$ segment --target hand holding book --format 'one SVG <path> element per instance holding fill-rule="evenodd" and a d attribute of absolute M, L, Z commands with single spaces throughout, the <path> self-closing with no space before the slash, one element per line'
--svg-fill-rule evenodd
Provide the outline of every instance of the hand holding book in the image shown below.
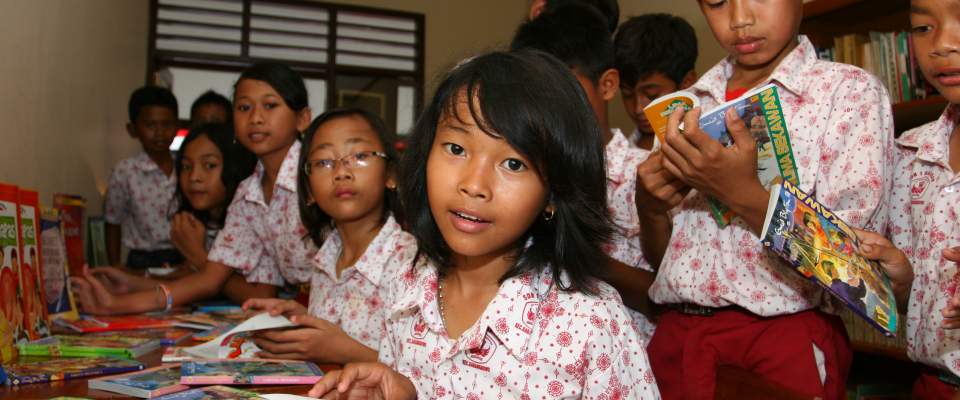
<path fill-rule="evenodd" d="M 307 396 L 319 398 L 359 398 L 393 400 L 417 399 L 417 392 L 411 381 L 382 363 L 373 362 L 371 363 L 353 363 L 346 365 L 344 369 L 333 371 L 325 375 L 309 392 Z"/>
<path fill-rule="evenodd" d="M 378 352 L 365 346 L 348 335 L 337 325 L 323 319 L 307 315 L 297 315 L 290 320 L 299 326 L 294 328 L 265 330 L 254 333 L 251 337 L 255 344 L 262 349 L 256 357 L 272 359 L 306 360 L 322 363 L 334 363 L 341 364 L 360 361 L 376 361 Z"/>
<path fill-rule="evenodd" d="M 905 254 L 887 239 L 877 233 L 853 229 L 861 243 L 860 249 L 863 256 L 869 260 L 877 261 L 890 280 L 892 288 L 901 312 L 905 313 L 914 276 L 913 268 Z"/>
<path fill-rule="evenodd" d="M 267 312 L 272 316 L 277 316 L 282 315 L 289 318 L 298 315 L 307 315 L 307 309 L 301 304 L 293 300 L 289 300 L 274 298 L 255 298 L 246 300 L 241 307 L 245 311 Z"/>

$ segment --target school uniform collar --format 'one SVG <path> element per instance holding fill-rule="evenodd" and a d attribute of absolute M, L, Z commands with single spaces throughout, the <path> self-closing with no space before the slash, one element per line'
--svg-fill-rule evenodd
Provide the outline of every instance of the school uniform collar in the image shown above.
<path fill-rule="evenodd" d="M 812 44 L 806 36 L 800 34 L 798 38 L 799 44 L 779 64 L 769 78 L 758 87 L 771 82 L 776 82 L 783 88 L 797 96 L 803 97 L 809 84 L 814 81 L 806 73 L 818 62 L 816 50 Z M 726 99 L 727 82 L 732 75 L 735 61 L 729 56 L 709 70 L 691 87 L 691 91 L 700 96 L 707 94 L 719 103 L 724 103 Z"/>
<path fill-rule="evenodd" d="M 389 216 L 375 237 L 370 243 L 362 255 L 351 268 L 375 285 L 380 286 L 384 273 L 384 269 L 387 262 L 396 252 L 397 239 L 402 230 L 393 217 Z M 332 279 L 336 281 L 336 264 L 343 246 L 338 230 L 334 229 L 325 239 L 320 249 L 313 258 L 312 262 L 317 269 L 324 272 Z"/>
<path fill-rule="evenodd" d="M 133 166 L 142 172 L 147 173 L 156 173 L 167 176 L 154 161 L 150 157 L 146 152 L 141 152 L 135 156 Z M 175 173 L 171 173 L 168 177 L 171 177 L 175 175 Z"/>
<path fill-rule="evenodd" d="M 625 172 L 623 167 L 627 157 L 631 144 L 618 128 L 611 129 L 612 137 L 610 141 L 605 147 L 606 179 L 617 184 L 624 182 Z"/>
<path fill-rule="evenodd" d="M 926 162 L 933 163 L 949 169 L 949 140 L 955 126 L 960 118 L 960 106 L 951 104 L 944 110 L 939 119 L 933 122 L 911 130 L 903 134 L 896 142 L 899 146 L 916 149 L 915 157 Z"/>
<path fill-rule="evenodd" d="M 283 160 L 277 177 L 275 186 L 282 188 L 292 193 L 296 193 L 299 156 L 300 156 L 301 144 L 299 140 L 295 140 L 289 149 Z M 245 195 L 244 199 L 252 202 L 266 204 L 260 183 L 262 180 L 265 170 L 262 161 L 258 161 L 254 174 L 256 180 L 251 183 L 253 190 L 248 190 Z"/>

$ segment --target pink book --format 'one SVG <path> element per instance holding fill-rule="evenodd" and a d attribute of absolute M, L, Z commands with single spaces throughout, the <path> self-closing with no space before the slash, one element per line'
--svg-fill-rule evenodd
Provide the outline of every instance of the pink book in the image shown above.
<path fill-rule="evenodd" d="M 284 384 L 288 385 L 305 384 L 314 384 L 322 377 L 323 373 L 314 363 L 301 361 L 247 359 L 245 360 L 212 360 L 186 362 L 182 363 L 180 383 L 190 385 L 218 385 L 222 384 L 231 385 L 269 385 Z"/>

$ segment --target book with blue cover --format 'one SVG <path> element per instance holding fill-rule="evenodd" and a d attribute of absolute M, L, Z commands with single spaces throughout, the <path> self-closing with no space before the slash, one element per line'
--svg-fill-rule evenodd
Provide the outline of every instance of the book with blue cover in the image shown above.
<path fill-rule="evenodd" d="M 14 364 L 3 366 L 7 377 L 6 381 L 7 385 L 16 385 L 49 382 L 121 373 L 141 370 L 145 367 L 139 361 L 107 357 L 67 358 L 31 357 L 22 357 Z"/>
<path fill-rule="evenodd" d="M 190 389 L 190 387 L 180 384 L 180 365 L 172 364 L 121 375 L 96 378 L 88 381 L 88 388 L 106 391 L 142 398 L 153 398 L 167 394 L 174 393 Z"/>
<path fill-rule="evenodd" d="M 263 399 L 258 393 L 225 386 L 216 385 L 218 386 L 211 386 L 196 388 L 176 393 L 157 397 L 158 400 L 211 400 L 234 399 L 232 400 L 243 399 L 258 400 Z"/>
<path fill-rule="evenodd" d="M 313 384 L 321 379 L 323 373 L 317 365 L 311 362 L 279 360 L 205 360 L 201 361 L 183 362 L 181 369 L 181 383 L 191 385 L 217 385 L 221 384 L 236 385 L 291 384 Z"/>

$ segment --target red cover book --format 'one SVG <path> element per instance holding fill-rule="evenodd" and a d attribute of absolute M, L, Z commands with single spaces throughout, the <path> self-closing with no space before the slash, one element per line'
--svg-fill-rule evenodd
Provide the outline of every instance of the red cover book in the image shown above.
<path fill-rule="evenodd" d="M 20 278 L 21 308 L 24 316 L 22 337 L 30 341 L 49 336 L 50 330 L 48 314 L 44 297 L 42 266 L 40 255 L 40 245 L 37 235 L 39 231 L 39 197 L 37 191 L 19 190 L 19 223 L 21 235 L 20 253 L 22 257 L 20 264 Z"/>
<path fill-rule="evenodd" d="M 16 186 L 0 183 L 0 314 L 0 359 L 5 365 L 15 358 L 15 343 L 21 334 L 23 317 L 18 294 L 20 254 L 18 221 L 18 203 L 19 191 Z"/>
<path fill-rule="evenodd" d="M 153 317 L 141 315 L 128 315 L 126 316 L 110 316 L 86 317 L 73 321 L 59 321 L 60 324 L 74 331 L 83 333 L 92 332 L 117 331 L 162 328 L 172 328 L 177 321 L 170 319 Z"/>
<path fill-rule="evenodd" d="M 85 199 L 79 196 L 64 194 L 55 194 L 53 200 L 54 208 L 61 210 L 61 219 L 63 224 L 65 245 L 67 250 L 67 259 L 71 276 L 79 276 L 85 263 L 83 234 L 84 228 L 83 223 L 85 215 Z"/>

